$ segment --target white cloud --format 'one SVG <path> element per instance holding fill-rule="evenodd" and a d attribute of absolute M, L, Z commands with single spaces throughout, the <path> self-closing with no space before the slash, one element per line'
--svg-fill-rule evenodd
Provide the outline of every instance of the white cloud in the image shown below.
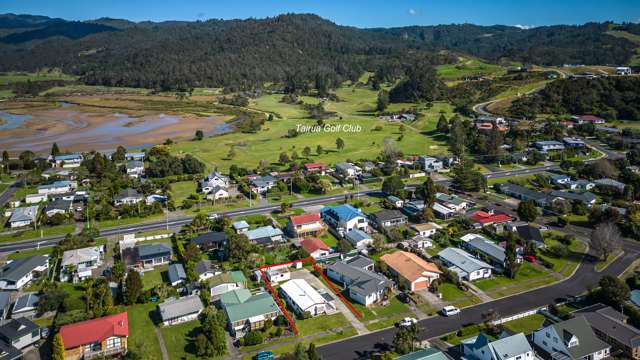
<path fill-rule="evenodd" d="M 408 10 L 408 14 L 412 16 L 413 16 L 417 15 L 417 11 L 415 9 L 411 8 Z"/>
<path fill-rule="evenodd" d="M 516 24 L 517 25 L 512 25 L 514 26 L 521 29 L 526 30 L 533 28 L 535 26 L 530 25 L 526 25 Z"/>

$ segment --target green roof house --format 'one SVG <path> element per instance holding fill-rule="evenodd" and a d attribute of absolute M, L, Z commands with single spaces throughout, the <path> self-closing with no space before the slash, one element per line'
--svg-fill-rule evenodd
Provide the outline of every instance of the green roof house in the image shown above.
<path fill-rule="evenodd" d="M 250 291 L 243 288 L 233 290 L 221 295 L 220 300 L 221 307 L 225 312 L 229 321 L 229 327 L 232 334 L 238 338 L 245 335 L 247 331 L 261 329 L 264 327 L 264 322 L 268 319 L 274 320 L 280 312 L 279 308 L 270 294 L 265 292 L 252 295 Z"/>
<path fill-rule="evenodd" d="M 449 360 L 441 351 L 435 348 L 427 348 L 421 350 L 406 354 L 395 359 L 397 360 Z"/>
<path fill-rule="evenodd" d="M 209 279 L 209 284 L 212 298 L 215 299 L 228 292 L 236 289 L 245 288 L 246 286 L 247 280 L 242 271 L 230 271 L 232 272 L 227 272 L 214 276 Z"/>

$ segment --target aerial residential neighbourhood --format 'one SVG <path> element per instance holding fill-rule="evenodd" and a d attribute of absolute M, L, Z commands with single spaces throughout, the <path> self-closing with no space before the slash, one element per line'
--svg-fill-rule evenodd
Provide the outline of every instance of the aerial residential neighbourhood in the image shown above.
<path fill-rule="evenodd" d="M 87 360 L 91 359 L 164 360 L 226 359 L 235 360 L 571 360 L 640 359 L 640 3 L 633 1 L 361 1 L 113 1 L 101 2 L 24 0 L 2 2 L 0 15 L 0 360 Z"/>

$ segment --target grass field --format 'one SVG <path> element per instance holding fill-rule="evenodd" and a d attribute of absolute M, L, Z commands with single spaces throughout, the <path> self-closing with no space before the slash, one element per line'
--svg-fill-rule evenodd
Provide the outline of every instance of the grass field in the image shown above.
<path fill-rule="evenodd" d="M 144 272 L 141 276 L 145 291 L 146 290 L 150 289 L 164 282 L 164 278 L 166 278 L 166 274 L 168 269 L 168 265 L 164 265 L 160 266 L 156 266 L 153 270 Z"/>
<path fill-rule="evenodd" d="M 42 236 L 45 237 L 52 236 L 65 235 L 69 233 L 73 233 L 75 229 L 75 224 L 66 224 L 64 225 L 38 228 L 37 230 L 30 228 L 26 230 L 20 230 L 14 233 L 4 233 L 0 234 L 0 242 L 5 242 L 39 238 Z"/>
<path fill-rule="evenodd" d="M 162 359 L 159 341 L 155 333 L 154 325 L 151 317 L 153 313 L 157 313 L 156 304 L 152 303 L 131 306 L 126 309 L 128 313 L 130 325 L 136 324 L 130 327 L 130 335 L 128 341 L 128 345 L 130 349 L 140 355 L 145 359 L 154 360 L 158 360 Z"/>
<path fill-rule="evenodd" d="M 443 296 L 443 300 L 450 303 L 452 305 L 460 308 L 469 306 L 477 304 L 481 302 L 479 298 L 469 292 L 465 292 L 459 289 L 456 285 L 449 283 L 443 283 L 439 289 Z"/>
<path fill-rule="evenodd" d="M 0 85 L 5 85 L 13 83 L 17 83 L 30 81 L 33 82 L 37 81 L 60 80 L 66 80 L 71 81 L 76 79 L 76 77 L 71 75 L 64 74 L 60 72 L 54 71 L 49 72 L 27 73 L 22 72 L 18 72 L 0 73 Z"/>
<path fill-rule="evenodd" d="M 161 333 L 169 354 L 169 359 L 196 359 L 200 358 L 195 354 L 195 339 L 200 332 L 200 325 L 199 321 L 195 320 L 189 322 L 161 328 Z"/>
<path fill-rule="evenodd" d="M 559 279 L 549 275 L 551 274 L 541 266 L 532 264 L 525 261 L 518 271 L 515 278 L 511 279 L 501 275 L 497 275 L 489 279 L 480 280 L 475 282 L 475 285 L 493 298 L 497 298 L 528 290 L 533 288 L 552 283 Z"/>
<path fill-rule="evenodd" d="M 172 197 L 176 206 L 181 205 L 184 200 L 191 194 L 196 193 L 197 189 L 197 185 L 195 181 L 182 181 L 180 182 L 176 182 L 171 184 L 170 186 Z"/>
<path fill-rule="evenodd" d="M 437 66 L 437 74 L 445 81 L 458 80 L 464 77 L 479 75 L 484 76 L 504 74 L 507 70 L 503 67 L 495 64 L 490 64 L 474 58 L 461 58 L 459 63 L 453 64 L 446 64 Z"/>

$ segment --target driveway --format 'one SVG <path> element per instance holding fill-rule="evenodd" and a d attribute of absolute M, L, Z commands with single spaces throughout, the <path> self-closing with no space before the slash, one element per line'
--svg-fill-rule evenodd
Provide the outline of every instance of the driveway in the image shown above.
<path fill-rule="evenodd" d="M 344 303 L 341 298 L 334 293 L 325 283 L 305 269 L 301 269 L 303 270 L 291 272 L 291 279 L 303 279 L 309 283 L 313 287 L 318 290 L 323 289 L 335 298 L 335 304 L 338 311 L 341 312 L 354 327 L 360 336 L 361 335 L 366 334 L 370 332 L 365 326 Z"/>

